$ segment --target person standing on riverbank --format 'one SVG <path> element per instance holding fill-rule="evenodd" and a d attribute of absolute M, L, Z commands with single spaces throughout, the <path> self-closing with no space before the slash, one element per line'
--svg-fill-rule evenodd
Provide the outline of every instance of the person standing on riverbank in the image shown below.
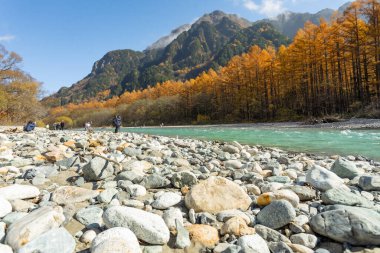
<path fill-rule="evenodd" d="M 113 120 L 113 124 L 115 128 L 115 133 L 118 133 L 120 129 L 122 122 L 121 117 L 120 115 L 116 115 Z"/>

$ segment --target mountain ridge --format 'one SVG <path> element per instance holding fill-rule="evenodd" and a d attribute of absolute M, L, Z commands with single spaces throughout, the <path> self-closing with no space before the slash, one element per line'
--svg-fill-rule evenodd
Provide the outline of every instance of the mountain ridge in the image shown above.
<path fill-rule="evenodd" d="M 300 19 L 302 23 L 307 18 L 314 22 L 319 22 L 319 18 L 334 13 L 332 9 L 324 9 L 314 14 L 306 13 L 300 14 L 289 12 L 280 15 L 275 19 L 267 19 L 251 22 L 234 14 L 227 14 L 218 10 L 204 15 L 190 25 L 182 25 L 175 29 L 168 35 L 161 38 L 141 52 L 128 49 L 115 50 L 108 52 L 100 59 L 94 63 L 90 74 L 69 87 L 63 87 L 55 94 L 43 99 L 50 107 L 75 102 L 85 101 L 95 97 L 101 92 L 110 90 L 109 96 L 119 95 L 125 91 L 129 91 L 146 88 L 147 86 L 173 79 L 180 80 L 192 78 L 202 72 L 211 68 L 215 69 L 226 64 L 233 56 L 246 52 L 253 45 L 264 47 L 268 45 L 278 47 L 282 44 L 287 44 L 291 41 L 281 34 L 292 34 L 301 26 L 292 20 Z M 287 24 L 281 27 L 281 22 Z"/>

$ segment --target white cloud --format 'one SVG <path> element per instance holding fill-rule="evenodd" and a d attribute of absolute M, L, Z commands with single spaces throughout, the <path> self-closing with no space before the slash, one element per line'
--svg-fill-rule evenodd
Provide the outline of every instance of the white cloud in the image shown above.
<path fill-rule="evenodd" d="M 12 40 L 16 38 L 14 37 L 16 36 L 12 35 L 7 34 L 9 35 L 0 35 L 0 42 L 7 42 Z"/>
<path fill-rule="evenodd" d="M 284 5 L 284 0 L 263 0 L 259 3 L 257 3 L 252 0 L 239 0 L 240 5 L 241 4 L 247 9 L 251 11 L 256 11 L 268 17 L 274 17 L 281 13 L 282 13 L 286 10 L 283 5 Z M 291 0 L 294 2 L 297 0 Z"/>

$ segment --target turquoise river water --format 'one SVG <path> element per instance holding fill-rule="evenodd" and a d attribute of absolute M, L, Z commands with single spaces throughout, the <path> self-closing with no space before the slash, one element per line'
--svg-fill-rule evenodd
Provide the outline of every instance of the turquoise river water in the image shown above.
<path fill-rule="evenodd" d="M 350 130 L 328 129 L 302 128 L 263 128 L 230 126 L 226 127 L 220 126 L 211 126 L 207 127 L 161 127 L 123 128 L 122 131 L 175 137 L 182 138 L 190 138 L 206 140 L 231 141 L 237 141 L 242 144 L 259 145 L 270 147 L 276 147 L 290 151 L 331 155 L 335 154 L 344 155 L 360 155 L 380 161 L 380 130 Z"/>

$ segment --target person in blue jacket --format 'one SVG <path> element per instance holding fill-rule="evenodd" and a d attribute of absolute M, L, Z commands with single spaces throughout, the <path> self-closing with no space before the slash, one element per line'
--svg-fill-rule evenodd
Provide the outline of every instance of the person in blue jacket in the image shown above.
<path fill-rule="evenodd" d="M 29 121 L 26 125 L 25 127 L 24 125 L 24 131 L 28 132 L 33 131 L 36 125 L 35 122 Z"/>
<path fill-rule="evenodd" d="M 115 133 L 118 133 L 120 129 L 122 122 L 121 117 L 120 115 L 116 115 L 113 120 L 113 124 L 115 128 Z"/>

